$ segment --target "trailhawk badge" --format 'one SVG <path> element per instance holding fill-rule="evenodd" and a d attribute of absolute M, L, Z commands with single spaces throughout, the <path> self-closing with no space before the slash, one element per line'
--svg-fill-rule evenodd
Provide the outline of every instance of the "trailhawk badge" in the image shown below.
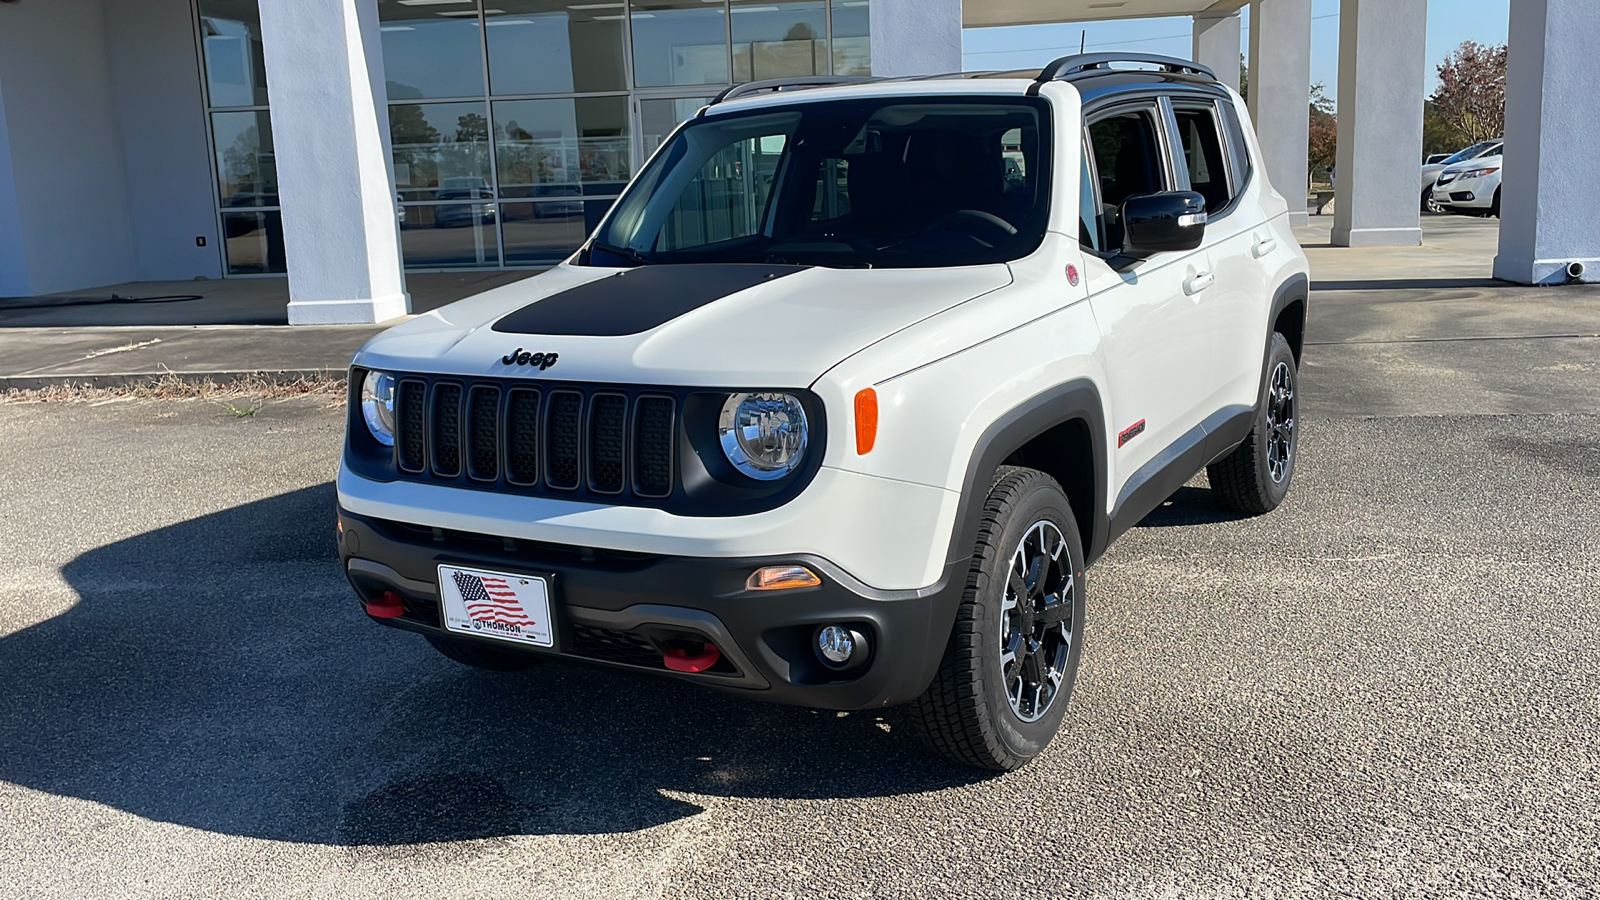
<path fill-rule="evenodd" d="M 503 364 L 535 367 L 542 371 L 551 367 L 558 361 L 559 354 L 554 352 L 546 353 L 532 353 L 519 348 L 500 359 Z"/>

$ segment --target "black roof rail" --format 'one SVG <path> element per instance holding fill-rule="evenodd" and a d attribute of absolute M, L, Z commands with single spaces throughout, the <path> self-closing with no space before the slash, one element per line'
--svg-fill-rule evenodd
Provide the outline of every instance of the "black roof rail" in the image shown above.
<path fill-rule="evenodd" d="M 1118 52 L 1103 52 L 1090 54 L 1077 54 L 1056 59 L 1042 69 L 1029 92 L 1036 93 L 1039 85 L 1052 81 L 1069 81 L 1079 78 L 1111 71 L 1110 64 L 1119 62 L 1155 65 L 1165 72 L 1197 75 L 1216 81 L 1215 73 L 1210 68 L 1196 62 L 1155 54 Z"/>
<path fill-rule="evenodd" d="M 707 106 L 766 91 L 777 92 L 786 90 L 828 86 L 865 83 L 881 79 L 862 76 L 833 76 L 817 75 L 756 81 L 732 86 L 722 91 L 711 100 Z"/>

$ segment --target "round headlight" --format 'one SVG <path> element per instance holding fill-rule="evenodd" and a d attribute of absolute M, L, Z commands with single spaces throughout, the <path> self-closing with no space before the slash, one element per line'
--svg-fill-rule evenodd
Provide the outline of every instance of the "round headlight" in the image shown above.
<path fill-rule="evenodd" d="M 785 477 L 799 465 L 807 445 L 807 422 L 804 410 L 798 398 L 784 393 L 739 393 L 731 396 L 724 404 L 719 419 L 719 439 L 727 458 L 742 473 L 754 479 L 766 481 Z"/>
<path fill-rule="evenodd" d="M 395 378 L 387 373 L 373 371 L 367 373 L 362 386 L 361 406 L 364 419 L 373 437 L 385 446 L 393 446 L 395 438 Z"/>

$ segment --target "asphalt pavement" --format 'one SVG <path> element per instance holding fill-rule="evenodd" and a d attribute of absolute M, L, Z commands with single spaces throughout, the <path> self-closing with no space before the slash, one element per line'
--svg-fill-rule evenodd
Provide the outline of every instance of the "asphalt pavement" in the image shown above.
<path fill-rule="evenodd" d="M 1312 404 L 1294 488 L 1284 508 L 1246 520 L 1217 507 L 1199 479 L 1118 542 L 1092 572 L 1083 670 L 1060 736 L 1034 765 L 1001 777 L 960 770 L 924 753 L 898 710 L 845 715 L 761 704 L 604 669 L 553 664 L 510 676 L 476 672 L 438 657 L 421 639 L 367 622 L 340 575 L 331 532 L 341 416 L 323 396 L 268 403 L 250 416 L 204 401 L 0 404 L 0 541 L 9 553 L 0 599 L 0 895 L 6 897 L 1517 897 L 1593 897 L 1600 879 L 1600 626 L 1594 616 L 1600 529 L 1600 405 L 1575 396 L 1562 414 L 1470 415 L 1467 393 L 1452 407 L 1357 417 Z"/>

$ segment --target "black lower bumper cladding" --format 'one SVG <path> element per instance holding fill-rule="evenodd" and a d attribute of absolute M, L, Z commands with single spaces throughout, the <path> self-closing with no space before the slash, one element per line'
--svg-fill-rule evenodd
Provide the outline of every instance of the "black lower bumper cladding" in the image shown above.
<path fill-rule="evenodd" d="M 860 584 L 826 560 L 806 555 L 749 559 L 712 559 L 639 554 L 509 539 L 429 528 L 361 516 L 340 510 L 340 552 L 345 571 L 362 603 L 401 603 L 374 620 L 401 629 L 467 641 L 490 640 L 443 630 L 437 567 L 448 565 L 540 576 L 549 581 L 555 643 L 547 650 L 493 640 L 495 646 L 548 656 L 659 673 L 754 699 L 831 709 L 869 709 L 906 702 L 921 694 L 931 681 L 950 634 L 963 583 L 964 566 L 952 562 L 937 586 L 921 591 L 879 592 Z M 825 664 L 812 649 L 817 628 L 833 623 L 856 629 L 868 638 L 867 662 L 842 672 Z M 822 579 L 819 586 L 777 591 L 749 591 L 745 585 L 752 571 L 767 565 L 805 565 Z M 716 646 L 715 663 L 689 673 L 666 658 L 693 652 L 703 644 Z"/>

